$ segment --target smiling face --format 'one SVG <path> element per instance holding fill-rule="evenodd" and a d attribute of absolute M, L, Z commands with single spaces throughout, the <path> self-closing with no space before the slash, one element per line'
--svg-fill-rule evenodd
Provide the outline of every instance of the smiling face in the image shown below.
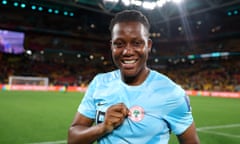
<path fill-rule="evenodd" d="M 148 54 L 151 50 L 152 42 L 148 37 L 148 33 L 144 25 L 139 22 L 121 22 L 115 24 L 112 31 L 112 41 L 111 45 L 112 53 L 112 57 L 115 64 L 120 70 L 121 71 L 122 77 L 125 82 L 133 84 L 138 84 L 144 81 L 146 77 L 149 70 L 148 71 L 147 64 Z M 129 78 L 132 81 L 128 82 L 127 82 Z"/>

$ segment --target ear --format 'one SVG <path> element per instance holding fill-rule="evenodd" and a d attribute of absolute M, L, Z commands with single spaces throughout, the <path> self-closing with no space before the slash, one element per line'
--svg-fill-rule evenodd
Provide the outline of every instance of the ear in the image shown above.
<path fill-rule="evenodd" d="M 151 52 L 152 45 L 152 41 L 149 37 L 148 42 L 148 52 Z"/>

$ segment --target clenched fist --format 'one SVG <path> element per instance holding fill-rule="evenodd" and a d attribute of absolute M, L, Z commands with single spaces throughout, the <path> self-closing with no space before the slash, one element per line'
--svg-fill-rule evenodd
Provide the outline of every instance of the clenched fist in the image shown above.
<path fill-rule="evenodd" d="M 128 115 L 129 111 L 127 107 L 123 103 L 119 103 L 115 105 L 113 105 L 107 109 L 106 113 L 105 114 L 105 119 L 103 123 L 105 128 L 107 132 L 110 132 L 115 128 L 122 124 L 124 120 Z"/>

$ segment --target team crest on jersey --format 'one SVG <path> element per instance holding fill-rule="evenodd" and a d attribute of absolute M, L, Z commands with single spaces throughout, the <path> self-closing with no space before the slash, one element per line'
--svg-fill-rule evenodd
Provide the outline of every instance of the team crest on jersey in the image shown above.
<path fill-rule="evenodd" d="M 142 107 L 138 106 L 134 106 L 130 108 L 130 112 L 128 117 L 132 120 L 132 121 L 137 122 L 141 121 L 144 117 L 144 109 Z"/>

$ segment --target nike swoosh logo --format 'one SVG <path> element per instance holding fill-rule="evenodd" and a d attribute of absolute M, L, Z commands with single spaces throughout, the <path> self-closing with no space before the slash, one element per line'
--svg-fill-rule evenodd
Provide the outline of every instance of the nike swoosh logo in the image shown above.
<path fill-rule="evenodd" d="M 106 104 L 108 103 L 98 103 L 97 106 L 101 106 Z"/>

